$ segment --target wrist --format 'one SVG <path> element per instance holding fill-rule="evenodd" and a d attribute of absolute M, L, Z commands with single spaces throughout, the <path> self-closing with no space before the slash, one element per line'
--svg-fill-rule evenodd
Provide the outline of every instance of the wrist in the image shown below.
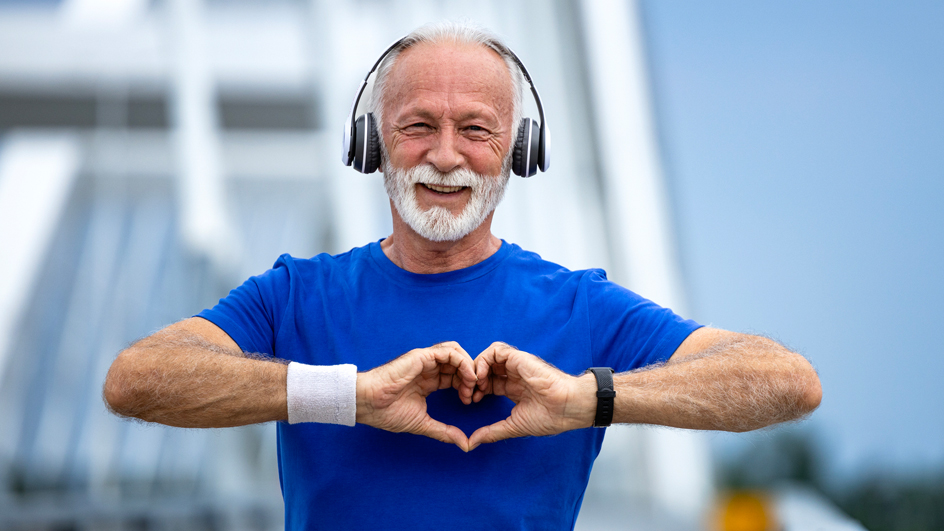
<path fill-rule="evenodd" d="M 576 424 L 573 429 L 592 427 L 596 413 L 597 405 L 597 384 L 594 375 L 590 373 L 586 373 L 579 376 L 573 377 L 573 389 L 565 413 L 565 417 Z"/>
<path fill-rule="evenodd" d="M 366 424 L 368 417 L 372 414 L 373 410 L 370 391 L 371 387 L 368 382 L 370 376 L 370 372 L 359 372 L 356 374 L 355 395 L 355 404 L 356 410 L 355 417 L 356 423 Z"/>

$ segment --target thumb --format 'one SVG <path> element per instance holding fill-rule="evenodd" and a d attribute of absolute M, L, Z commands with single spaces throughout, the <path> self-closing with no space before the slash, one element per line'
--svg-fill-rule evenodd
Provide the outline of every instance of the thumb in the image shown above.
<path fill-rule="evenodd" d="M 432 418 L 427 415 L 423 423 L 413 433 L 421 435 L 447 443 L 454 444 L 464 452 L 470 451 L 469 440 L 461 429 L 455 426 L 445 424 Z"/>
<path fill-rule="evenodd" d="M 480 445 L 486 443 L 491 443 L 510 438 L 519 437 L 524 435 L 511 421 L 511 417 L 497 422 L 488 426 L 481 427 L 475 431 L 469 439 L 469 452 Z"/>

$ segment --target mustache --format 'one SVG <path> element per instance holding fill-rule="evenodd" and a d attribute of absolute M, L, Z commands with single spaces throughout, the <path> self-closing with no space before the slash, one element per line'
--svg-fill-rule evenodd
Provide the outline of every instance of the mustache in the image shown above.
<path fill-rule="evenodd" d="M 399 173 L 408 184 L 416 184 L 420 183 L 437 185 L 442 186 L 453 186 L 474 187 L 481 184 L 484 177 L 468 169 L 458 168 L 449 172 L 442 172 L 431 165 L 427 164 L 423 164 L 406 170 L 399 170 Z"/>

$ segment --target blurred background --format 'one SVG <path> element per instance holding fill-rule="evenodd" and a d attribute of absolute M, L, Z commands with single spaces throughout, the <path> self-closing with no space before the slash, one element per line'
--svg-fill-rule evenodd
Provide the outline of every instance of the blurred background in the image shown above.
<path fill-rule="evenodd" d="M 494 221 L 495 234 L 573 269 L 603 266 L 613 280 L 704 324 L 774 337 L 810 358 L 823 379 L 824 403 L 807 421 L 747 434 L 697 433 L 642 427 L 610 428 L 588 490 L 577 529 L 944 529 L 944 419 L 938 322 L 944 315 L 944 97 L 944 4 L 932 0 L 903 3 L 799 0 L 790 3 L 573 0 L 419 1 L 353 0 L 0 0 L 0 529 L 279 529 L 282 519 L 272 424 L 225 430 L 178 430 L 123 421 L 107 414 L 100 398 L 101 382 L 116 353 L 137 338 L 212 305 L 231 288 L 268 268 L 281 252 L 301 256 L 342 252 L 390 234 L 389 212 L 379 175 L 361 175 L 340 164 L 341 129 L 360 81 L 386 45 L 424 22 L 464 16 L 502 34 L 526 64 L 542 96 L 553 135 L 553 168 L 529 180 L 514 179 Z"/>

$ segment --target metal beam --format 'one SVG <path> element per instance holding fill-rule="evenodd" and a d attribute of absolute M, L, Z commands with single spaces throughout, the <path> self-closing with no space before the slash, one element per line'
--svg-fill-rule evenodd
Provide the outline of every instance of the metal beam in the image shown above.
<path fill-rule="evenodd" d="M 3 385 L 3 376 L 17 323 L 27 302 L 75 178 L 79 164 L 79 152 L 74 138 L 69 135 L 14 133 L 7 137 L 0 151 L 0 385 Z"/>

